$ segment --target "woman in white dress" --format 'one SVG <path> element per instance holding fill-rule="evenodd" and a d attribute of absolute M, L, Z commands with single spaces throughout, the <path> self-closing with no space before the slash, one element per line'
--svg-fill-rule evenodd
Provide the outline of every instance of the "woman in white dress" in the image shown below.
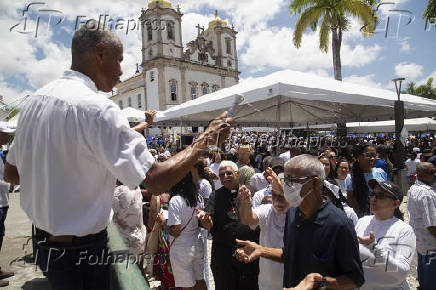
<path fill-rule="evenodd" d="M 360 289 L 382 290 L 397 289 L 410 289 L 409 285 L 406 279 L 412 262 L 415 251 L 416 243 L 414 231 L 409 225 L 402 221 L 403 216 L 399 209 L 403 196 L 402 192 L 394 183 L 387 181 L 380 181 L 373 179 L 368 182 L 368 186 L 373 190 L 370 193 L 370 210 L 375 215 L 370 215 L 360 218 L 355 228 L 358 236 L 359 247 L 365 279 L 365 283 Z"/>
<path fill-rule="evenodd" d="M 207 289 L 204 277 L 203 242 L 198 224 L 197 214 L 201 205 L 198 201 L 198 187 L 194 184 L 192 174 L 188 173 L 185 177 L 170 190 L 171 196 L 169 204 L 167 225 L 171 236 L 170 241 L 170 259 L 176 287 L 182 287 L 185 289 L 195 289 L 203 290 Z"/>

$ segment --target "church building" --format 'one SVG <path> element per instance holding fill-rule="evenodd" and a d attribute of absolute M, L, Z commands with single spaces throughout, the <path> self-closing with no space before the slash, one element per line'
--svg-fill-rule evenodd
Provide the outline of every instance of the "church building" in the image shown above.
<path fill-rule="evenodd" d="M 197 29 L 197 38 L 183 47 L 181 26 L 182 14 L 179 7 L 174 9 L 171 2 L 161 0 L 148 2 L 148 9 L 143 9 L 140 17 L 142 37 L 142 72 L 137 68 L 136 74 L 116 85 L 116 94 L 110 98 L 122 108 L 131 107 L 143 110 L 157 110 L 161 111 L 226 87 L 232 86 L 238 83 L 238 62 L 236 46 L 236 31 L 231 27 L 215 13 L 215 18 L 209 22 L 207 29 L 198 25 L 191 29 Z"/>

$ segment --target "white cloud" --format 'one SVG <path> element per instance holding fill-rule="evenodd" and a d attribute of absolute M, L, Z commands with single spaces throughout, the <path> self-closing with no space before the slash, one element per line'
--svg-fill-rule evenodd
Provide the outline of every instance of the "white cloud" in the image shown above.
<path fill-rule="evenodd" d="M 404 62 L 395 66 L 395 74 L 399 77 L 404 77 L 409 80 L 414 80 L 423 75 L 423 66 L 413 63 L 408 63 Z"/>
<path fill-rule="evenodd" d="M 409 39 L 405 40 L 399 42 L 400 46 L 400 52 L 406 53 L 410 53 L 412 49 L 410 44 L 408 40 Z"/>
<path fill-rule="evenodd" d="M 355 75 L 353 75 L 346 77 L 343 78 L 343 81 L 346 82 L 358 84 L 369 87 L 378 88 L 383 88 L 383 85 L 379 82 L 377 82 L 373 79 L 377 78 L 375 74 L 370 74 L 368 75 L 361 76 Z"/>
<path fill-rule="evenodd" d="M 319 39 L 317 31 L 304 34 L 301 47 L 298 49 L 292 44 L 292 36 L 293 30 L 289 28 L 273 28 L 267 31 L 261 31 L 253 33 L 248 41 L 246 50 L 240 57 L 242 64 L 250 68 L 250 72 L 254 72 L 262 70 L 267 67 L 284 69 L 288 68 L 298 70 L 328 69 L 332 67 L 332 57 L 331 50 L 326 54 L 320 51 L 319 46 Z M 379 45 L 367 46 L 360 45 L 352 46 L 344 41 L 341 52 L 343 66 L 359 67 L 367 64 L 377 59 L 381 50 Z"/>

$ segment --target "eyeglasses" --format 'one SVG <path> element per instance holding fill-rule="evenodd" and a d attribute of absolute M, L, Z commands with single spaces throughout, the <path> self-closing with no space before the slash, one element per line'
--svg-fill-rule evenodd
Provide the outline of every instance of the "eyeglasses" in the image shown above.
<path fill-rule="evenodd" d="M 228 176 L 232 176 L 234 172 L 232 171 L 224 171 L 226 172 L 219 173 L 219 177 L 224 177 L 226 174 Z"/>
<path fill-rule="evenodd" d="M 390 198 L 395 200 L 396 199 L 393 195 L 389 194 L 384 193 L 386 192 L 380 191 L 372 191 L 374 192 L 369 192 L 369 197 L 374 197 L 378 200 L 381 199 Z"/>
<path fill-rule="evenodd" d="M 305 180 L 314 176 L 300 177 L 292 177 L 288 175 L 284 177 L 284 180 L 286 184 L 290 186 L 293 183 L 300 183 Z"/>
<path fill-rule="evenodd" d="M 336 159 L 338 157 L 336 156 L 330 156 L 327 158 L 332 159 Z"/>

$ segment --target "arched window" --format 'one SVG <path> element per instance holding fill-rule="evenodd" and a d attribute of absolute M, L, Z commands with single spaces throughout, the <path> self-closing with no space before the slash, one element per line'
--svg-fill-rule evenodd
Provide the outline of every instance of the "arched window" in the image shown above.
<path fill-rule="evenodd" d="M 148 41 L 152 41 L 153 35 L 152 30 L 153 32 L 152 26 L 150 22 L 149 22 L 146 24 L 147 28 L 147 37 Z"/>
<path fill-rule="evenodd" d="M 166 30 L 167 28 L 167 35 L 168 39 L 172 40 L 176 39 L 174 37 L 174 23 L 171 21 L 167 21 Z"/>
<path fill-rule="evenodd" d="M 231 40 L 230 38 L 226 38 L 225 43 L 226 41 L 226 53 L 230 55 L 231 55 Z"/>
<path fill-rule="evenodd" d="M 202 86 L 202 95 L 205 95 L 209 93 L 209 85 L 207 83 L 203 83 Z"/>
<path fill-rule="evenodd" d="M 141 94 L 138 94 L 137 97 L 138 108 L 142 108 L 142 103 Z"/>
<path fill-rule="evenodd" d="M 171 101 L 177 101 L 177 84 L 176 80 L 171 80 L 169 81 L 170 97 Z"/>
<path fill-rule="evenodd" d="M 118 102 L 120 109 L 123 109 L 123 102 L 124 101 L 120 100 Z"/>
<path fill-rule="evenodd" d="M 128 107 L 132 107 L 132 98 L 130 97 L 128 97 Z"/>
<path fill-rule="evenodd" d="M 191 82 L 189 83 L 190 85 L 190 89 L 191 99 L 193 100 L 197 98 L 197 83 L 195 82 Z"/>

